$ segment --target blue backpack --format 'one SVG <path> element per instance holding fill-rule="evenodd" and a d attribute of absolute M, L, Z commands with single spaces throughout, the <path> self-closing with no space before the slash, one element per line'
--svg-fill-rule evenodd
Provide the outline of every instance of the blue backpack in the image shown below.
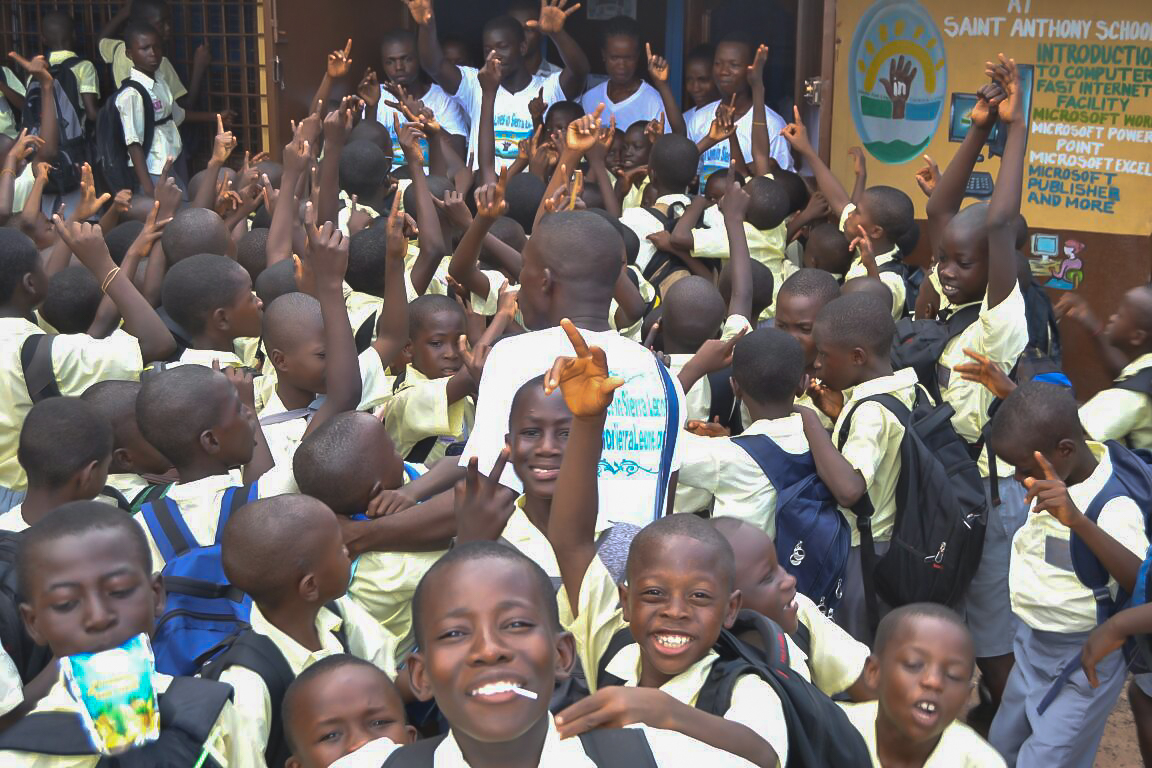
<path fill-rule="evenodd" d="M 777 492 L 777 504 L 775 544 L 779 561 L 787 571 L 796 577 L 798 591 L 812 599 L 825 614 L 831 616 L 842 595 L 842 587 L 851 541 L 851 527 L 839 509 L 834 496 L 817 474 L 811 453 L 793 454 L 783 450 L 769 437 L 762 435 L 742 435 L 732 438 L 732 442 L 745 450 L 760 467 Z"/>
<path fill-rule="evenodd" d="M 158 620 L 152 641 L 158 672 L 175 676 L 192 676 L 198 671 L 205 660 L 203 656 L 248 623 L 251 610 L 251 599 L 227 582 L 221 560 L 220 537 L 229 518 L 236 510 L 258 497 L 257 484 L 227 488 L 222 500 L 215 541 L 206 545 L 198 542 L 188 527 L 177 505 L 167 497 L 145 503 L 139 511 L 166 563 L 161 575 L 167 596 L 164 613 Z"/>

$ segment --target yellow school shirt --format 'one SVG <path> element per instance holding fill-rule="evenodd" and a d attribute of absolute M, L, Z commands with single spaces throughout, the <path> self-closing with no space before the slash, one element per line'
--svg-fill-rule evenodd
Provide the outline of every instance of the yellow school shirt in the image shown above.
<path fill-rule="evenodd" d="M 1009 572 L 1009 588 L 1013 612 L 1028 626 L 1037 630 L 1064 633 L 1090 632 L 1097 626 L 1096 603 L 1091 591 L 1077 577 L 1073 569 L 1070 546 L 1070 530 L 1048 513 L 1035 513 L 1030 510 L 1028 518 L 1013 538 Z M 1118 497 L 1105 504 L 1097 521 L 1099 528 L 1140 559 L 1144 558 L 1149 546 L 1142 513 L 1135 501 L 1128 497 Z M 1085 512 L 1112 475 L 1111 460 L 1105 445 L 1089 441 L 1088 446 L 1099 463 L 1088 479 L 1067 488 L 1069 496 L 1078 509 Z M 1115 595 L 1116 583 L 1110 579 L 1110 588 Z"/>
<path fill-rule="evenodd" d="M 963 351 L 969 349 L 989 357 L 1006 373 L 1010 371 L 1027 345 L 1028 335 L 1025 303 L 1017 285 L 1013 285 L 1011 294 L 995 307 L 989 309 L 986 295 L 981 303 L 978 319 L 948 343 L 941 354 L 937 371 L 942 401 L 951 405 L 955 411 L 951 421 L 959 436 L 971 443 L 977 442 L 988 419 L 987 412 L 996 397 L 980 383 L 966 381 L 952 369 L 957 365 L 972 361 Z M 997 475 L 1010 478 L 1015 470 L 1003 461 L 997 460 Z M 979 459 L 982 475 L 987 477 L 989 473 L 986 450 Z"/>
<path fill-rule="evenodd" d="M 358 333 L 363 324 L 371 320 L 371 337 L 374 342 L 376 338 L 376 326 L 379 321 L 379 315 L 384 303 L 382 298 L 354 290 L 345 283 L 344 297 L 351 328 L 354 335 Z"/>
<path fill-rule="evenodd" d="M 452 403 L 448 403 L 446 390 L 450 377 L 429 379 L 409 363 L 406 370 L 405 378 L 385 405 L 384 423 L 399 454 L 404 457 L 422 440 L 428 437 L 436 437 L 437 441 L 427 456 L 420 459 L 424 464 L 431 464 L 444 456 L 447 447 L 451 442 L 465 441 L 474 422 L 475 406 L 473 398 L 469 396 Z"/>
<path fill-rule="evenodd" d="M 77 80 L 78 94 L 93 94 L 99 97 L 100 93 L 99 80 L 94 65 L 74 52 L 69 50 L 51 51 L 48 55 L 48 66 L 55 66 L 71 58 L 81 58 L 71 69 Z"/>
<path fill-rule="evenodd" d="M 832 696 L 847 690 L 855 683 L 863 671 L 865 663 L 870 654 L 868 646 L 856 640 L 822 613 L 814 602 L 805 595 L 797 593 L 798 620 L 808 629 L 810 642 L 805 664 L 810 674 L 810 681 L 826 694 Z"/>
<path fill-rule="evenodd" d="M 57 383 L 64 396 L 79 396 L 91 385 L 104 380 L 138 380 L 142 365 L 139 341 L 127 334 L 114 334 L 104 339 L 96 339 L 85 334 L 56 335 L 52 349 L 52 361 Z M 0 318 L 0 435 L 0 487 L 22 491 L 26 486 L 26 477 L 16 458 L 19 431 L 32 404 L 29 396 L 20 361 L 21 347 L 27 337 L 42 333 L 41 329 L 24 318 Z"/>
<path fill-rule="evenodd" d="M 579 615 L 574 618 L 566 589 L 557 594 L 561 624 L 574 635 L 578 655 L 585 670 L 597 670 L 613 635 L 619 630 L 627 627 L 619 605 L 619 591 L 609 572 L 598 557 L 594 556 L 582 581 L 578 604 Z M 730 708 L 724 715 L 725 719 L 744 724 L 767 741 L 777 753 L 781 765 L 787 765 L 788 737 L 782 706 L 777 695 L 767 683 L 754 674 L 740 677 L 735 685 Z M 712 649 L 705 656 L 686 670 L 661 686 L 660 690 L 687 705 L 693 707 L 712 666 L 720 657 Z M 633 643 L 626 646 L 609 661 L 605 671 L 624 680 L 626 686 L 636 687 L 640 676 L 641 655 L 639 644 Z M 587 679 L 591 690 L 596 691 L 595 675 Z"/>
<path fill-rule="evenodd" d="M 902 275 L 898 272 L 885 272 L 881 271 L 879 275 L 880 279 L 889 289 L 892 295 L 892 317 L 897 320 L 904 316 L 906 297 L 906 287 Z M 844 276 L 845 281 L 859 277 L 866 277 L 868 273 L 858 254 L 853 259 L 851 266 Z M 856 210 L 857 206 L 853 203 L 848 203 L 842 212 L 839 224 L 840 229 L 851 242 L 859 233 L 849 233 L 845 231 L 848 217 Z M 876 255 L 875 262 L 878 269 L 883 266 L 896 260 L 900 249 L 894 248 L 886 253 Z"/>
<path fill-rule="evenodd" d="M 108 475 L 106 485 L 116 489 L 130 502 L 142 491 L 150 485 L 149 481 L 139 475 L 131 473 L 118 473 Z"/>
<path fill-rule="evenodd" d="M 545 571 L 550 578 L 559 579 L 561 575 L 554 551 L 545 534 L 533 524 L 524 511 L 525 497 L 522 493 L 515 502 L 515 508 L 506 525 L 500 540 L 518 550 L 535 562 Z M 612 527 L 610 523 L 603 525 L 597 520 L 596 533 L 597 540 L 607 530 Z"/>
<path fill-rule="evenodd" d="M 252 607 L 250 623 L 253 631 L 269 638 L 281 653 L 294 675 L 298 675 L 318 660 L 345 652 L 335 633 L 343 628 L 350 654 L 373 663 L 391 678 L 395 678 L 395 638 L 386 634 L 365 611 L 346 596 L 336 600 L 339 615 L 325 606 L 320 609 L 315 625 L 322 647 L 320 651 L 310 651 L 273 625 L 264 617 L 256 603 Z M 262 759 L 267 743 L 273 714 L 268 689 L 260 675 L 246 667 L 232 666 L 223 672 L 218 679 L 233 686 L 235 708 L 253 729 Z"/>
<path fill-rule="evenodd" d="M 214 362 L 218 362 L 221 369 L 233 367 L 244 367 L 245 363 L 237 353 L 219 350 L 187 348 L 183 350 L 176 362 L 166 364 L 167 368 L 191 364 L 212 367 Z"/>
<path fill-rule="evenodd" d="M 644 318 L 642 317 L 631 325 L 624 328 L 618 326 L 616 315 L 620 306 L 614 296 L 610 303 L 609 316 L 609 321 L 612 328 L 624 336 L 638 342 L 642 341 L 641 336 L 643 328 Z M 637 287 L 644 304 L 655 307 L 653 303 L 657 298 L 657 290 L 643 275 L 641 271 L 634 265 L 628 265 L 628 269 L 637 280 Z M 472 298 L 474 311 L 477 301 L 477 297 L 474 293 Z M 496 306 L 493 302 L 490 315 L 495 313 Z M 501 273 L 496 273 L 501 281 L 505 279 Z"/>
<path fill-rule="evenodd" d="M 759 528 L 774 537 L 776 529 L 776 490 L 764 472 L 749 453 L 728 437 L 703 437 L 686 432 L 682 433 L 681 464 L 677 492 L 678 502 L 681 487 L 702 489 L 716 498 L 712 515 L 739 519 Z M 799 455 L 809 452 L 809 444 L 804 434 L 801 416 L 794 412 L 782 418 L 756 420 L 742 434 L 767 436 L 787 453 Z"/>
<path fill-rule="evenodd" d="M 396 640 L 395 661 L 402 661 L 413 648 L 411 601 L 420 579 L 444 553 L 443 551 L 429 552 L 367 552 L 357 557 L 347 595 L 380 625 L 383 631 Z"/>
<path fill-rule="evenodd" d="M 850 432 L 840 450 L 844 457 L 863 477 L 874 508 L 872 523 L 874 541 L 889 541 L 896 513 L 895 493 L 901 467 L 900 446 L 905 428 L 893 413 L 878 402 L 862 403 L 853 415 Z M 856 386 L 837 420 L 832 436 L 833 443 L 839 446 L 845 420 L 857 403 L 873 395 L 891 394 L 907 407 L 912 408 L 916 396 L 917 378 L 914 369 L 906 368 L 887 376 L 864 382 Z M 855 515 L 851 510 L 841 508 L 852 529 L 852 547 L 860 544 Z"/>
<path fill-rule="evenodd" d="M 1006 763 L 996 750 L 967 725 L 955 720 L 944 730 L 936 747 L 925 762 L 922 768 L 1005 768 Z M 845 703 L 839 704 L 854 726 L 862 735 L 870 753 L 873 768 L 883 768 L 878 755 L 876 729 L 879 701 L 860 703 Z"/>
<path fill-rule="evenodd" d="M 111 64 L 113 73 L 113 83 L 118 88 L 129 75 L 133 67 L 131 60 L 127 57 L 125 42 L 117 39 L 106 38 L 99 41 L 99 52 L 104 62 Z M 168 88 L 173 99 L 177 100 L 185 96 L 188 92 L 169 60 L 165 56 L 161 61 L 156 73 L 156 78 L 164 83 Z"/>
<path fill-rule="evenodd" d="M 818 408 L 808 393 L 809 392 L 805 392 L 795 398 L 794 405 L 808 408 L 815 412 L 824 428 L 830 432 L 833 429 L 834 423 L 823 411 Z M 851 389 L 843 393 L 846 401 L 851 395 Z"/>
<path fill-rule="evenodd" d="M 1101 441 L 1111 440 L 1126 441 L 1134 449 L 1152 449 L 1152 398 L 1142 393 L 1113 387 L 1099 392 L 1079 409 L 1080 420 L 1085 430 L 1093 439 Z M 1119 383 L 1152 366 L 1152 354 L 1146 354 L 1126 365 L 1115 382 Z"/>
<path fill-rule="evenodd" d="M 18 125 L 19 121 L 12 106 L 4 97 L 0 96 L 0 133 L 12 139 L 16 139 L 19 133 Z M 26 90 L 24 85 L 7 66 L 0 66 L 6 85 L 12 90 L 22 95 L 26 95 Z M 20 209 L 14 208 L 14 212 Z"/>
<path fill-rule="evenodd" d="M 241 716 L 232 702 L 226 702 L 203 748 L 222 768 L 264 768 L 263 752 L 256 745 L 256 735 L 249 722 Z M 68 756 L 51 755 L 3 750 L 0 754 L 0 764 L 8 768 L 95 768 L 104 758 L 100 754 Z M 80 705 L 68 691 L 61 678 L 35 708 L 33 712 L 61 712 L 74 714 L 80 719 Z M 173 678 L 156 672 L 153 677 L 154 686 L 159 695 L 166 692 Z"/>
<path fill-rule="evenodd" d="M 654 757 L 656 766 L 712 766 L 728 768 L 751 768 L 753 764 L 735 755 L 703 743 L 678 732 L 653 728 L 640 724 L 627 726 L 643 732 Z M 579 738 L 562 739 L 550 716 L 548 726 L 538 765 L 542 768 L 595 768 L 596 763 L 587 755 Z M 434 758 L 435 768 L 470 768 L 451 729 L 446 737 L 435 749 Z"/>
<path fill-rule="evenodd" d="M 760 230 L 745 221 L 743 225 L 751 258 L 769 269 L 773 276 L 773 305 L 781 284 L 798 268 L 785 256 L 786 242 L 786 224 L 782 223 L 776 228 L 769 230 Z M 729 259 L 729 245 L 727 233 L 722 216 L 709 214 L 707 210 L 703 220 L 711 225 L 707 228 L 692 229 L 693 245 L 690 255 L 696 258 L 706 258 Z"/>
<path fill-rule="evenodd" d="M 182 151 L 182 141 L 178 126 L 183 122 L 185 114 L 165 83 L 136 69 L 131 69 L 129 79 L 142 85 L 148 94 L 150 103 L 145 104 L 138 92 L 131 88 L 120 92 L 114 97 L 116 107 L 120 115 L 126 145 L 140 144 L 146 153 L 147 172 L 154 176 L 161 174 L 169 157 L 178 157 Z M 146 126 L 145 109 L 152 109 L 155 121 L 151 147 L 143 147 Z M 133 161 L 129 155 L 128 165 L 133 166 Z"/>

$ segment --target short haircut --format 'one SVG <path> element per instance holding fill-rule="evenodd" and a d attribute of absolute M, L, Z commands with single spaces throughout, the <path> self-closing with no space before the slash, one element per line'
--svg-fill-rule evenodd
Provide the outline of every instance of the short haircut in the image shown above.
<path fill-rule="evenodd" d="M 621 238 L 625 246 L 625 258 L 630 262 L 634 262 L 639 250 L 639 239 L 633 230 L 619 219 L 600 207 L 589 207 L 585 209 L 599 216 L 612 225 Z M 638 285 L 638 281 L 632 281 Z"/>
<path fill-rule="evenodd" d="M 128 220 L 120 223 L 105 233 L 104 238 L 110 254 L 115 264 L 121 265 L 129 249 L 138 237 L 144 226 L 143 222 Z"/>
<path fill-rule="evenodd" d="M 771 230 L 779 226 L 791 212 L 788 190 L 780 183 L 767 177 L 759 176 L 751 179 L 744 188 L 751 199 L 746 215 L 747 222 L 758 230 Z"/>
<path fill-rule="evenodd" d="M 584 296 L 591 300 L 603 300 L 606 306 L 610 303 L 616 280 L 623 265 L 624 255 L 623 241 L 613 225 L 600 216 L 587 211 L 563 211 L 548 215 L 541 220 L 538 230 L 535 234 L 544 263 L 558 283 L 579 287 Z"/>
<path fill-rule="evenodd" d="M 40 21 L 40 25 L 41 33 L 46 37 L 53 37 L 58 38 L 62 36 L 70 35 L 73 31 L 74 23 L 71 17 L 65 12 L 58 10 L 53 10 L 43 14 Z"/>
<path fill-rule="evenodd" d="M 109 530 L 121 531 L 124 538 L 135 552 L 142 570 L 151 577 L 153 564 L 150 548 L 142 527 L 132 517 L 116 507 L 101 502 L 84 500 L 66 503 L 58 507 L 21 534 L 21 539 L 16 559 L 21 595 L 29 596 L 32 572 L 37 562 L 36 554 L 40 547 L 64 538 L 84 535 L 91 532 Z"/>
<path fill-rule="evenodd" d="M 130 18 L 135 19 L 145 18 L 151 12 L 162 15 L 169 13 L 169 7 L 166 0 L 134 0 L 131 5 Z"/>
<path fill-rule="evenodd" d="M 359 456 L 360 437 L 368 430 L 373 430 L 390 444 L 391 440 L 381 422 L 370 415 L 358 412 L 344 412 L 334 416 L 305 437 L 293 456 L 293 473 L 297 486 L 301 492 L 322 501 L 337 513 L 347 515 L 365 512 L 356 508 L 371 488 L 366 486 L 374 482 L 374 477 L 364 471 L 363 458 Z M 381 457 L 371 457 L 369 461 L 377 460 Z"/>
<path fill-rule="evenodd" d="M 81 400 L 88 404 L 111 424 L 116 446 L 121 443 L 122 430 L 128 424 L 136 425 L 136 403 L 141 387 L 140 381 L 118 380 L 106 380 L 92 385 L 80 396 Z"/>
<path fill-rule="evenodd" d="M 220 373 L 202 365 L 183 365 L 162 371 L 147 378 L 142 384 L 136 405 L 137 422 L 142 436 L 177 467 L 198 453 L 200 436 L 220 422 L 223 405 L 218 398 L 210 396 L 222 379 Z"/>
<path fill-rule="evenodd" d="M 821 263 L 821 269 L 826 269 L 830 274 L 834 272 L 842 276 L 847 272 L 851 265 L 853 257 L 849 241 L 839 227 L 832 223 L 825 221 L 815 224 L 810 230 L 804 250 L 811 250 L 814 256 L 825 257 L 832 256 L 836 263 L 826 264 Z"/>
<path fill-rule="evenodd" d="M 426 179 L 429 192 L 434 199 L 443 201 L 446 192 L 454 189 L 453 182 L 446 177 L 438 175 L 429 175 Z M 402 199 L 404 210 L 414 215 L 417 209 L 417 190 L 415 184 L 409 184 L 404 191 Z"/>
<path fill-rule="evenodd" d="M 509 408 L 509 417 L 508 432 L 511 434 L 514 415 L 525 399 L 533 394 L 543 395 L 545 374 L 540 374 L 521 385 L 514 395 Z"/>
<path fill-rule="evenodd" d="M 61 334 L 79 334 L 86 333 L 94 321 L 103 297 L 99 283 L 86 267 L 77 265 L 65 268 L 54 275 L 49 281 L 48 288 L 40 310 L 43 319 Z"/>
<path fill-rule="evenodd" d="M 489 231 L 492 235 L 505 244 L 519 252 L 522 252 L 527 243 L 527 239 L 524 228 L 518 221 L 507 216 L 502 216 L 493 222 Z"/>
<path fill-rule="evenodd" d="M 1030 450 L 1045 453 L 1052 451 L 1064 439 L 1081 439 L 1083 433 L 1076 402 L 1072 393 L 1068 387 L 1046 382 L 1030 381 L 1021 384 L 1003 401 L 991 421 L 989 436 L 989 443 L 995 446 L 1002 445 L 1007 441 L 1017 441 L 1026 445 Z"/>
<path fill-rule="evenodd" d="M 165 227 L 160 240 L 170 267 L 174 266 L 185 259 L 198 254 L 213 254 L 225 257 L 229 251 L 230 233 L 220 216 L 211 210 L 193 207 L 180 210 Z"/>
<path fill-rule="evenodd" d="M 682 537 L 694 540 L 710 547 L 714 550 L 718 561 L 718 575 L 724 579 L 730 590 L 734 576 L 734 553 L 730 544 L 709 522 L 692 514 L 674 514 L 658 519 L 640 530 L 632 541 L 629 552 L 626 569 L 629 583 L 634 581 L 634 576 L 646 549 L 657 545 L 670 538 Z"/>
<path fill-rule="evenodd" d="M 882 302 L 887 302 L 890 306 L 893 298 L 892 290 L 878 277 L 874 277 L 863 275 L 846 280 L 841 288 L 841 295 L 846 296 L 858 294 L 864 294 L 869 295 Z"/>
<path fill-rule="evenodd" d="M 350 195 L 356 195 L 367 199 L 377 193 L 391 169 L 391 159 L 378 144 L 360 139 L 347 142 L 341 155 L 339 165 L 339 180 L 341 188 Z"/>
<path fill-rule="evenodd" d="M 489 20 L 484 26 L 482 30 L 482 36 L 486 36 L 493 32 L 501 31 L 510 34 L 516 42 L 524 42 L 525 38 L 524 30 L 520 22 L 510 15 L 500 15 Z"/>
<path fill-rule="evenodd" d="M 857 293 L 835 299 L 824 306 L 817 318 L 817 325 L 833 343 L 850 348 L 865 349 L 876 355 L 889 355 L 895 331 L 895 324 L 891 315 L 891 302 L 886 303 L 869 293 Z"/>
<path fill-rule="evenodd" d="M 746 395 L 759 404 L 792 403 L 805 372 L 805 356 L 803 347 L 790 333 L 771 327 L 764 327 L 756 330 L 738 340 L 733 351 L 732 376 Z"/>
<path fill-rule="evenodd" d="M 311 330 L 319 327 L 322 331 L 324 326 L 319 301 L 310 295 L 300 292 L 293 292 L 279 297 L 265 307 L 262 326 L 265 349 L 270 353 L 275 349 L 284 350 L 293 348 L 304 330 Z"/>
<path fill-rule="evenodd" d="M 308 572 L 320 553 L 317 547 L 317 512 L 332 513 L 319 500 L 300 494 L 283 494 L 250 502 L 234 512 L 226 524 L 220 538 L 223 568 L 229 582 L 258 602 L 275 600 L 285 591 L 295 588 L 297 580 Z"/>
<path fill-rule="evenodd" d="M 697 350 L 706 341 L 717 337 L 727 312 L 727 307 L 719 292 L 710 280 L 697 276 L 689 276 L 677 281 L 666 290 L 662 303 L 661 332 L 666 345 L 671 341 L 678 349 L 665 351 L 688 352 Z"/>
<path fill-rule="evenodd" d="M 715 46 L 709 43 L 703 43 L 696 46 L 685 55 L 685 63 L 696 60 L 706 61 L 710 64 L 713 62 L 715 54 Z"/>
<path fill-rule="evenodd" d="M 254 282 L 254 289 L 258 296 L 265 305 L 272 303 L 278 297 L 298 290 L 295 279 L 295 269 L 293 260 L 282 260 L 265 269 Z"/>
<path fill-rule="evenodd" d="M 635 40 L 638 44 L 641 38 L 641 29 L 639 23 L 634 19 L 628 16 L 619 15 L 605 21 L 601 36 L 601 45 L 605 44 L 608 38 L 613 37 L 627 37 Z"/>
<path fill-rule="evenodd" d="M 384 226 L 370 226 L 352 235 L 349 240 L 348 265 L 345 280 L 354 290 L 365 293 L 378 294 L 383 291 L 385 265 L 387 254 L 387 232 Z"/>
<path fill-rule="evenodd" d="M 840 287 L 835 278 L 828 272 L 821 269 L 807 268 L 801 268 L 787 278 L 781 286 L 777 298 L 778 302 L 782 296 L 789 295 L 801 296 L 815 300 L 822 306 L 839 297 L 840 293 Z"/>
<path fill-rule="evenodd" d="M 567 117 L 564 123 L 566 125 L 584 116 L 585 111 L 582 105 L 576 101 L 566 100 L 556 102 L 549 106 L 545 115 L 544 122 L 546 124 L 550 121 L 558 114 L 557 120 Z"/>
<path fill-rule="evenodd" d="M 380 148 L 385 154 L 388 159 L 388 169 L 391 170 L 391 159 L 393 152 L 391 136 L 385 126 L 376 120 L 361 120 L 348 135 L 348 143 L 359 141 L 366 141 Z"/>
<path fill-rule="evenodd" d="M 35 404 L 25 418 L 20 432 L 17 454 L 18 461 L 26 473 L 30 487 L 50 489 L 62 488 L 87 466 L 93 462 L 100 462 L 110 457 L 113 449 L 113 432 L 110 422 L 92 406 L 77 397 L 52 397 Z"/>
<path fill-rule="evenodd" d="M 788 196 L 789 213 L 801 211 L 810 203 L 811 193 L 803 178 L 795 172 L 782 169 L 777 169 L 773 174 L 775 181 L 784 188 Z"/>
<path fill-rule="evenodd" d="M 399 27 L 385 31 L 380 41 L 381 47 L 388 45 L 399 43 L 410 43 L 415 51 L 417 46 L 417 38 L 415 33 L 408 29 Z"/>
<path fill-rule="evenodd" d="M 146 37 L 154 37 L 160 41 L 160 35 L 156 28 L 150 23 L 139 18 L 135 19 L 130 18 L 123 28 L 122 37 L 127 48 L 132 48 L 134 44 L 139 38 Z"/>
<path fill-rule="evenodd" d="M 670 134 L 660 138 L 651 148 L 649 156 L 649 166 L 660 185 L 667 189 L 683 190 L 688 188 L 697 174 L 700 154 L 696 144 L 686 137 L 674 134 Z"/>
<path fill-rule="evenodd" d="M 371 662 L 347 653 L 338 653 L 321 659 L 307 667 L 290 682 L 284 693 L 281 705 L 281 721 L 283 725 L 284 735 L 290 749 L 295 752 L 299 747 L 293 727 L 292 714 L 304 689 L 314 681 L 336 670 L 348 667 L 361 667 L 378 675 L 384 687 L 392 689 L 400 697 L 393 682 L 383 670 Z M 398 714 L 405 715 L 402 709 Z"/>
<path fill-rule="evenodd" d="M 505 193 L 505 200 L 507 204 L 507 216 L 519 223 L 527 235 L 531 235 L 536 213 L 540 205 L 546 190 L 546 182 L 534 174 L 523 172 L 513 176 L 509 179 Z"/>
<path fill-rule="evenodd" d="M 37 248 L 31 239 L 16 229 L 5 227 L 0 229 L 0 302 L 7 302 L 11 300 L 18 286 L 27 274 L 35 272 L 40 262 Z"/>
<path fill-rule="evenodd" d="M 225 256 L 205 253 L 189 257 L 172 266 L 165 275 L 162 285 L 162 305 L 172 319 L 189 333 L 195 335 L 203 332 L 213 312 L 218 309 L 231 306 L 247 289 L 250 279 L 242 266 Z"/>
<path fill-rule="evenodd" d="M 500 560 L 519 564 L 530 572 L 535 586 L 536 597 L 540 602 L 549 623 L 549 628 L 554 632 L 563 631 L 560 623 L 555 588 L 551 579 L 540 565 L 513 547 L 490 541 L 473 541 L 454 547 L 432 565 L 420 580 L 412 599 L 413 625 L 417 646 L 423 646 L 423 624 L 428 585 L 444 571 L 459 563 L 492 560 Z"/>
<path fill-rule="evenodd" d="M 752 310 L 753 320 L 757 319 L 767 307 L 773 306 L 775 278 L 770 269 L 760 262 L 753 259 L 751 263 L 752 279 Z M 730 263 L 726 262 L 718 275 L 717 286 L 726 304 L 731 301 L 731 276 Z"/>
<path fill-rule="evenodd" d="M 892 638 L 905 623 L 916 618 L 925 618 L 934 619 L 949 623 L 961 630 L 971 643 L 971 634 L 963 618 L 954 610 L 941 604 L 924 602 L 905 605 L 892 610 L 881 620 L 877 629 L 873 646 L 873 655 L 878 656 L 883 654 Z"/>
<path fill-rule="evenodd" d="M 267 244 L 270 230 L 262 228 L 254 228 L 242 236 L 237 244 L 236 251 L 237 261 L 248 273 L 254 283 L 266 267 L 267 257 Z"/>
<path fill-rule="evenodd" d="M 872 186 L 865 191 L 865 203 L 868 209 L 868 213 L 873 223 L 882 228 L 888 241 L 895 244 L 906 236 L 915 223 L 915 209 L 910 197 L 901 190 L 888 186 Z"/>
<path fill-rule="evenodd" d="M 431 322 L 432 318 L 442 313 L 450 313 L 464 317 L 464 311 L 454 299 L 438 294 L 423 294 L 408 304 L 410 334 L 408 336 L 413 337 Z"/>

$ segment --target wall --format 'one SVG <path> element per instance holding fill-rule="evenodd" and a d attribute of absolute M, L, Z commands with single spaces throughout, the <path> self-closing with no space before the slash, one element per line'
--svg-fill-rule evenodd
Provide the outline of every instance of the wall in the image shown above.
<path fill-rule="evenodd" d="M 1105 318 L 1127 288 L 1148 281 L 1152 247 L 1152 7 L 1148 0 L 1111 0 L 1093 5 L 1069 0 L 839 0 L 837 7 L 838 37 L 831 168 L 842 179 L 853 178 L 847 148 L 858 144 L 866 147 L 870 185 L 888 184 L 908 192 L 922 217 L 925 199 L 913 178 L 928 153 L 943 169 L 951 159 L 966 128 L 965 116 L 973 94 L 985 82 L 984 63 L 1002 52 L 1016 59 L 1027 84 L 1030 131 L 1022 210 L 1031 228 L 1029 247 L 1033 277 L 1056 299 L 1065 291 L 1076 290 Z M 1066 330 L 1066 365 L 1081 397 L 1108 383 L 1087 361 L 1088 338 L 1074 329 Z M 994 135 L 973 175 L 983 186 L 972 199 L 987 199 L 999 168 L 999 145 Z"/>

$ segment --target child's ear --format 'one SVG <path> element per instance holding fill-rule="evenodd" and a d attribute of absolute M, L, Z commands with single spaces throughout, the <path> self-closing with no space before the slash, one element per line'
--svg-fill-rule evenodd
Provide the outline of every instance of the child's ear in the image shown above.
<path fill-rule="evenodd" d="M 739 589 L 734 589 L 730 595 L 723 625 L 726 628 L 731 628 L 735 621 L 742 605 L 742 594 Z"/>
<path fill-rule="evenodd" d="M 410 725 L 406 725 L 404 729 L 407 736 L 407 743 L 412 743 L 416 741 L 419 737 L 419 733 L 415 727 Z"/>
<path fill-rule="evenodd" d="M 219 442 L 212 430 L 206 430 L 200 434 L 199 441 L 202 449 L 210 455 L 214 455 L 219 452 L 220 446 Z"/>
<path fill-rule="evenodd" d="M 625 622 L 630 622 L 630 608 L 628 596 L 629 594 L 629 588 L 626 581 L 618 585 L 619 599 L 622 612 L 622 617 Z"/>
<path fill-rule="evenodd" d="M 285 361 L 285 355 L 280 349 L 272 349 L 268 351 L 268 359 L 276 370 L 283 370 Z"/>
<path fill-rule="evenodd" d="M 290 756 L 285 763 L 285 768 L 302 768 L 302 763 L 294 756 Z"/>
<path fill-rule="evenodd" d="M 1062 458 L 1067 458 L 1074 454 L 1076 447 L 1076 441 L 1069 439 L 1062 439 L 1057 445 L 1057 453 Z"/>
<path fill-rule="evenodd" d="M 298 584 L 298 593 L 301 598 L 309 603 L 319 601 L 320 593 L 315 577 L 314 573 L 306 573 L 300 580 Z"/>
<path fill-rule="evenodd" d="M 228 309 L 221 307 L 212 311 L 208 325 L 222 331 L 227 331 L 230 327 L 230 319 Z"/>
<path fill-rule="evenodd" d="M 163 584 L 162 578 L 160 573 L 155 573 L 151 575 L 151 587 L 154 597 L 154 603 L 155 615 L 158 617 L 162 615 L 166 604 L 166 593 Z"/>
<path fill-rule="evenodd" d="M 853 365 L 858 367 L 866 365 L 870 358 L 868 351 L 860 347 L 856 347 L 851 350 L 851 360 Z"/>
<path fill-rule="evenodd" d="M 100 480 L 102 461 L 98 460 L 90 462 L 81 469 L 75 477 L 76 495 L 85 498 L 95 498 L 103 489 L 103 481 L 98 484 L 94 481 Z"/>
<path fill-rule="evenodd" d="M 27 632 L 34 643 L 42 646 L 47 644 L 38 631 L 36 621 L 36 613 L 30 604 L 26 602 L 20 602 L 19 607 L 20 613 Z"/>
<path fill-rule="evenodd" d="M 733 376 L 728 378 L 733 392 L 734 398 L 737 400 L 743 400 L 743 396 L 742 389 Z"/>
<path fill-rule="evenodd" d="M 867 658 L 862 675 L 867 686 L 873 691 L 878 691 L 879 687 L 880 669 L 880 664 L 878 659 L 874 654 L 870 654 Z"/>
<path fill-rule="evenodd" d="M 111 466 L 119 468 L 126 472 L 135 473 L 134 463 L 128 450 L 124 448 L 117 448 L 113 450 Z"/>
<path fill-rule="evenodd" d="M 423 652 L 414 652 L 409 656 L 407 665 L 412 691 L 420 701 L 429 701 L 433 699 L 433 695 L 429 681 L 427 677 L 423 657 Z"/>
<path fill-rule="evenodd" d="M 886 233 L 883 227 L 874 224 L 867 232 L 869 239 L 873 241 L 880 241 L 885 239 Z"/>
<path fill-rule="evenodd" d="M 561 632 L 556 635 L 556 663 L 555 668 L 557 680 L 564 680 L 570 676 L 576 657 L 574 636 L 569 632 Z"/>

